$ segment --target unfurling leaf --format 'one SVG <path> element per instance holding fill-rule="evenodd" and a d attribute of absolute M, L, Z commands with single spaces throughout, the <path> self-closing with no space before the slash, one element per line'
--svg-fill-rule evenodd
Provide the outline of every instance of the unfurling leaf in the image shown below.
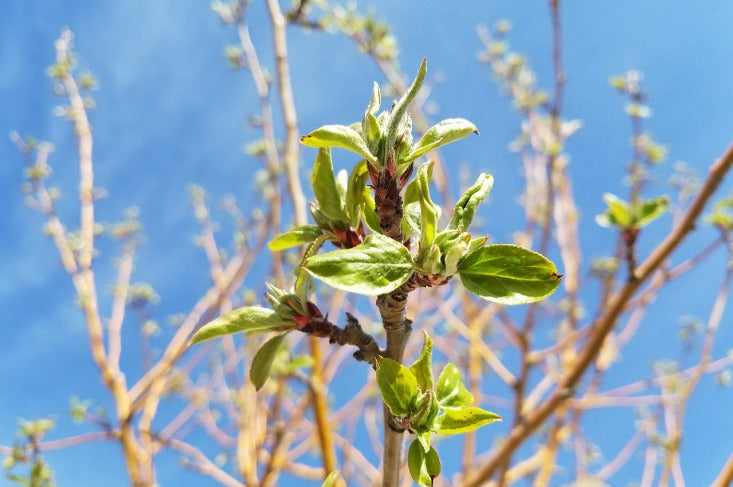
<path fill-rule="evenodd" d="M 255 306 L 245 306 L 234 310 L 225 314 L 201 327 L 193 336 L 189 344 L 191 345 L 220 336 L 243 332 L 250 334 L 264 333 L 270 331 L 282 331 L 294 328 L 294 323 L 286 322 L 279 318 L 276 312 L 271 309 Z"/>
<path fill-rule="evenodd" d="M 422 256 L 429 251 L 437 230 L 437 224 L 440 214 L 439 208 L 435 205 L 430 196 L 429 187 L 432 177 L 433 162 L 432 161 L 419 167 L 415 179 L 409 183 L 405 190 L 404 205 L 405 208 L 404 212 L 408 227 L 408 231 L 413 231 L 413 221 L 417 210 L 415 203 L 419 204 L 420 220 L 420 252 Z"/>
<path fill-rule="evenodd" d="M 398 136 L 399 128 L 403 121 L 409 105 L 414 99 L 423 83 L 427 68 L 427 60 L 423 59 L 415 79 L 408 89 L 394 106 L 391 111 L 387 134 L 387 150 L 393 149 Z"/>
<path fill-rule="evenodd" d="M 636 226 L 640 228 L 647 225 L 664 213 L 668 207 L 669 201 L 668 197 L 662 196 L 645 201 L 639 204 L 636 217 Z"/>
<path fill-rule="evenodd" d="M 441 464 L 436 450 L 431 446 L 426 453 L 416 438 L 411 444 L 408 450 L 408 467 L 413 480 L 422 487 L 433 487 L 433 479 L 439 475 L 441 470 Z"/>
<path fill-rule="evenodd" d="M 416 378 L 408 368 L 396 361 L 385 357 L 377 357 L 377 365 L 376 376 L 377 384 L 384 402 L 389 408 L 393 415 L 400 416 L 404 416 L 411 413 L 417 399 L 417 392 L 418 386 Z"/>
<path fill-rule="evenodd" d="M 607 227 L 616 227 L 624 229 L 632 228 L 633 218 L 632 212 L 629 203 L 610 193 L 604 193 L 603 198 L 608 207 L 604 213 L 597 216 L 596 221 L 600 226 Z"/>
<path fill-rule="evenodd" d="M 250 378 L 257 391 L 261 388 L 269 377 L 271 367 L 277 352 L 286 336 L 286 334 L 280 334 L 270 339 L 262 345 L 252 360 L 249 374 Z"/>
<path fill-rule="evenodd" d="M 337 470 L 333 470 L 335 471 L 330 472 L 322 484 L 321 487 L 332 487 L 336 485 L 336 480 L 339 476 L 341 471 Z"/>
<path fill-rule="evenodd" d="M 432 364 L 432 357 L 433 341 L 423 329 L 424 338 L 424 342 L 422 350 L 418 359 L 414 362 L 410 368 L 410 370 L 416 378 L 418 386 L 422 392 L 423 392 L 433 389 Z"/>
<path fill-rule="evenodd" d="M 470 292 L 490 301 L 507 305 L 525 304 L 541 300 L 555 291 L 561 279 L 554 264 L 549 260 L 540 254 L 518 246 L 506 244 L 497 244 L 482 247 L 466 255 L 458 265 L 458 273 L 463 284 Z"/>
<path fill-rule="evenodd" d="M 402 244 L 380 234 L 374 234 L 367 236 L 363 243 L 352 248 L 333 251 L 325 254 L 316 255 L 307 259 L 304 264 L 304 268 L 312 275 L 332 287 L 346 291 L 367 295 L 376 295 L 385 294 L 395 290 L 407 281 L 413 273 L 414 263 L 409 252 Z"/>
<path fill-rule="evenodd" d="M 434 431 L 441 434 L 456 434 L 472 431 L 484 425 L 501 420 L 500 416 L 496 414 L 477 407 L 465 407 L 458 409 L 447 409 L 444 414 L 436 418 Z"/>
<path fill-rule="evenodd" d="M 371 153 L 360 133 L 348 126 L 340 125 L 327 125 L 321 127 L 302 137 L 300 142 L 307 146 L 316 148 L 339 147 L 349 150 L 358 154 L 365 158 L 374 165 L 378 165 L 376 157 Z"/>
<path fill-rule="evenodd" d="M 343 220 L 344 214 L 343 204 L 341 199 L 333 170 L 330 148 L 320 148 L 315 160 L 312 176 L 312 185 L 315 197 L 319 205 L 321 212 L 327 216 L 330 220 L 339 221 Z"/>
<path fill-rule="evenodd" d="M 294 228 L 276 237 L 268 243 L 269 250 L 276 251 L 280 251 L 306 243 L 314 242 L 319 236 L 323 235 L 323 233 L 317 226 L 311 225 L 302 225 Z"/>
<path fill-rule="evenodd" d="M 364 190 L 366 187 L 366 182 L 369 177 L 366 160 L 362 160 L 354 167 L 349 177 L 347 185 L 347 190 L 345 198 L 345 208 L 349 218 L 349 224 L 355 229 L 359 228 L 362 213 L 365 205 Z"/>
<path fill-rule="evenodd" d="M 470 405 L 473 401 L 473 396 L 465 387 L 462 381 L 458 368 L 452 363 L 448 363 L 444 368 L 439 376 L 436 387 L 436 398 L 441 409 L 445 409 L 462 408 Z"/>
<path fill-rule="evenodd" d="M 402 162 L 408 162 L 414 160 L 428 152 L 441 146 L 460 139 L 478 131 L 474 124 L 467 120 L 458 118 L 444 120 L 429 128 L 413 148 L 410 154 Z"/>
<path fill-rule="evenodd" d="M 475 212 L 478 206 L 488 195 L 493 186 L 494 181 L 492 176 L 485 173 L 481 173 L 474 184 L 461 197 L 457 202 L 455 208 L 454 213 L 449 223 L 447 228 L 452 229 L 458 229 L 462 232 L 466 232 L 470 226 L 473 220 Z"/>

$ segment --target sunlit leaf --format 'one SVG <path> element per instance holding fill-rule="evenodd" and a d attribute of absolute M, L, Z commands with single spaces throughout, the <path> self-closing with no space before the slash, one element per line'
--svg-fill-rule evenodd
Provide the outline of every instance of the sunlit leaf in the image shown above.
<path fill-rule="evenodd" d="M 323 234 L 322 230 L 313 225 L 302 225 L 294 228 L 276 237 L 268 243 L 269 249 L 273 251 L 279 251 L 294 247 L 302 244 L 309 243 L 314 241 Z"/>
<path fill-rule="evenodd" d="M 668 207 L 669 201 L 668 197 L 662 196 L 645 201 L 640 204 L 637 212 L 635 224 L 637 228 L 639 228 L 647 225 L 664 213 Z"/>
<path fill-rule="evenodd" d="M 404 416 L 411 413 L 417 399 L 417 391 L 418 387 L 416 378 L 408 368 L 396 361 L 385 357 L 377 357 L 377 363 L 376 378 L 378 387 L 383 400 L 393 414 L 397 416 Z"/>
<path fill-rule="evenodd" d="M 304 264 L 305 269 L 316 278 L 335 288 L 364 295 L 378 295 L 388 293 L 396 289 L 409 279 L 414 269 L 414 264 L 409 252 L 402 244 L 380 234 L 373 234 L 366 237 L 363 243 L 352 248 L 333 251 L 308 258 Z"/>
<path fill-rule="evenodd" d="M 426 453 L 417 439 L 412 441 L 408 450 L 408 468 L 413 479 L 420 487 L 432 487 L 434 478 L 440 474 L 440 461 L 436 450 L 431 446 Z"/>
<path fill-rule="evenodd" d="M 307 135 L 301 137 L 301 143 L 307 146 L 316 148 L 339 147 L 355 152 L 374 164 L 378 164 L 376 157 L 369 150 L 364 140 L 359 132 L 348 126 L 340 125 L 325 125 L 313 131 Z"/>
<path fill-rule="evenodd" d="M 463 408 L 470 405 L 473 401 L 473 396 L 465 387 L 462 381 L 458 368 L 452 363 L 448 363 L 441 372 L 438 379 L 436 387 L 436 398 L 441 409 Z"/>
<path fill-rule="evenodd" d="M 258 391 L 263 386 L 269 376 L 272 365 L 279 348 L 287 334 L 281 334 L 274 337 L 265 342 L 255 355 L 251 363 L 249 375 L 251 381 Z"/>
<path fill-rule="evenodd" d="M 492 176 L 485 173 L 481 173 L 474 184 L 460 197 L 456 204 L 454 213 L 449 223 L 447 228 L 454 229 L 458 229 L 462 232 L 466 232 L 470 226 L 473 220 L 475 212 L 480 203 L 485 200 L 493 186 L 494 181 Z"/>
<path fill-rule="evenodd" d="M 407 90 L 391 110 L 389 124 L 387 134 L 387 147 L 392 148 L 394 147 L 402 120 L 406 113 L 410 103 L 413 101 L 423 83 L 427 68 L 427 60 L 423 59 L 415 79 Z"/>
<path fill-rule="evenodd" d="M 498 244 L 482 247 L 468 254 L 459 262 L 458 271 L 461 281 L 467 290 L 485 299 L 501 304 L 510 305 L 531 303 L 542 299 L 553 293 L 559 285 L 561 278 L 552 262 L 540 254 L 518 246 L 506 244 Z"/>
<path fill-rule="evenodd" d="M 474 124 L 467 120 L 459 118 L 444 120 L 429 128 L 413 148 L 411 152 L 404 160 L 404 162 L 412 161 L 430 151 L 436 149 L 441 146 L 460 139 L 478 131 Z"/>
<path fill-rule="evenodd" d="M 251 334 L 261 333 L 271 331 L 279 331 L 294 328 L 294 323 L 286 322 L 279 318 L 276 312 L 271 309 L 257 306 L 246 306 L 233 310 L 206 324 L 197 330 L 194 334 L 189 344 L 191 345 L 220 336 L 243 332 Z"/>
<path fill-rule="evenodd" d="M 424 341 L 422 350 L 417 360 L 411 365 L 410 370 L 416 378 L 420 390 L 424 392 L 433 389 L 433 381 L 431 365 L 432 365 L 432 356 L 433 342 L 429 335 L 423 329 Z"/>
<path fill-rule="evenodd" d="M 441 415 L 436 418 L 434 431 L 440 434 L 457 434 L 472 431 L 484 425 L 501 420 L 500 416 L 496 414 L 477 407 L 466 407 L 457 409 L 448 409 Z"/>

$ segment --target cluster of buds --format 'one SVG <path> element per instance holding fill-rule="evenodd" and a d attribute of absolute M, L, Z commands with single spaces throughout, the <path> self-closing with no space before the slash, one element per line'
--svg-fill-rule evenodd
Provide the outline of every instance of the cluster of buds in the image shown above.
<path fill-rule="evenodd" d="M 270 283 L 267 283 L 268 292 L 265 293 L 265 297 L 279 317 L 282 321 L 295 323 L 296 329 L 304 333 L 320 337 L 330 337 L 332 333 L 334 326 L 314 303 L 303 299 L 294 293 L 289 293 L 277 287 Z"/>
<path fill-rule="evenodd" d="M 359 224 L 357 229 L 344 222 L 331 219 L 321 211 L 320 206 L 316 200 L 309 203 L 309 209 L 314 220 L 319 228 L 328 236 L 328 240 L 336 247 L 342 249 L 346 249 L 354 247 L 362 243 L 365 233 L 363 224 Z"/>
<path fill-rule="evenodd" d="M 457 272 L 459 261 L 466 255 L 484 245 L 488 239 L 488 235 L 473 239 L 470 233 L 457 230 L 446 230 L 438 234 L 429 248 L 425 251 L 421 251 L 420 265 L 431 285 L 442 285 L 448 282 Z"/>

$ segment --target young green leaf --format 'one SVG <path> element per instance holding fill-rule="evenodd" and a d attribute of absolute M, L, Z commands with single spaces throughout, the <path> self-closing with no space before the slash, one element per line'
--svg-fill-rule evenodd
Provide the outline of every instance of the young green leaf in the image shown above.
<path fill-rule="evenodd" d="M 437 230 L 437 223 L 440 215 L 438 207 L 434 203 L 431 198 L 429 190 L 429 186 L 432 179 L 432 171 L 434 163 L 432 161 L 427 164 L 423 164 L 418 170 L 417 175 L 413 183 L 415 183 L 421 212 L 421 224 L 420 247 L 421 251 L 427 251 L 432 243 Z"/>
<path fill-rule="evenodd" d="M 331 220 L 339 221 L 343 219 L 344 215 L 342 204 L 333 170 L 330 147 L 320 148 L 316 157 L 312 174 L 312 185 L 315 197 L 319 205 L 321 211 Z"/>
<path fill-rule="evenodd" d="M 387 133 L 387 150 L 393 150 L 397 137 L 400 125 L 409 105 L 414 99 L 423 83 L 427 68 L 427 62 L 425 58 L 421 64 L 415 79 L 408 89 L 394 106 L 391 111 Z"/>
<path fill-rule="evenodd" d="M 377 159 L 369 150 L 364 140 L 359 132 L 348 126 L 340 125 L 327 125 L 321 127 L 302 137 L 301 141 L 304 145 L 317 148 L 334 147 L 340 147 L 356 153 L 360 155 L 376 166 L 378 165 Z"/>
<path fill-rule="evenodd" d="M 277 352 L 286 336 L 286 334 L 281 334 L 274 337 L 265 342 L 255 355 L 252 361 L 249 374 L 250 378 L 257 391 L 261 388 L 269 377 L 271 367 Z"/>
<path fill-rule="evenodd" d="M 348 180 L 347 186 L 347 190 L 345 198 L 345 208 L 349 218 L 349 222 L 352 228 L 359 228 L 361 217 L 365 203 L 364 196 L 364 190 L 366 187 L 366 183 L 369 176 L 367 168 L 367 162 L 363 159 L 353 168 Z"/>
<path fill-rule="evenodd" d="M 602 214 L 596 216 L 596 221 L 600 226 L 607 227 L 615 227 L 624 229 L 628 229 L 632 228 L 633 222 L 633 216 L 629 203 L 621 199 L 610 193 L 604 193 L 603 198 L 609 208 Z"/>
<path fill-rule="evenodd" d="M 432 487 L 434 478 L 440 474 L 440 461 L 436 450 L 431 446 L 426 453 L 423 449 L 418 440 L 413 440 L 408 450 L 408 468 L 413 479 L 420 487 Z"/>
<path fill-rule="evenodd" d="M 245 306 L 234 310 L 225 314 L 201 327 L 194 334 L 188 346 L 217 337 L 241 332 L 245 332 L 249 334 L 254 334 L 272 331 L 282 331 L 294 328 L 295 324 L 291 322 L 286 322 L 279 318 L 276 312 L 271 309 L 255 306 Z"/>
<path fill-rule="evenodd" d="M 396 361 L 385 357 L 377 357 L 377 365 L 376 376 L 377 384 L 384 402 L 389 408 L 392 413 L 397 416 L 405 416 L 411 413 L 417 399 L 418 391 L 417 379 L 408 368 Z"/>
<path fill-rule="evenodd" d="M 428 129 L 414 147 L 410 153 L 402 162 L 407 162 L 412 161 L 430 151 L 454 141 L 461 139 L 472 133 L 478 134 L 478 131 L 474 124 L 467 120 L 458 118 L 444 120 Z"/>
<path fill-rule="evenodd" d="M 321 487 L 333 487 L 336 485 L 336 481 L 340 474 L 340 470 L 335 470 L 329 473 L 329 474 L 324 481 Z"/>
<path fill-rule="evenodd" d="M 376 212 L 376 206 L 370 192 L 370 188 L 365 186 L 363 189 L 363 195 L 364 205 L 363 209 L 364 215 L 364 222 L 371 231 L 376 233 L 380 232 L 380 222 Z"/>
<path fill-rule="evenodd" d="M 429 335 L 423 329 L 424 338 L 424 342 L 422 350 L 417 360 L 411 365 L 410 370 L 416 378 L 418 386 L 423 393 L 433 388 L 433 381 L 431 365 L 432 365 L 432 356 L 433 342 Z"/>
<path fill-rule="evenodd" d="M 311 275 L 332 287 L 350 292 L 367 295 L 376 295 L 385 294 L 395 290 L 410 278 L 414 269 L 414 263 L 409 252 L 402 244 L 380 234 L 373 234 L 366 237 L 363 243 L 352 248 L 333 251 L 325 254 L 312 256 L 305 261 L 304 267 Z"/>
<path fill-rule="evenodd" d="M 436 396 L 440 409 L 446 409 L 463 408 L 470 405 L 473 401 L 473 396 L 465 387 L 462 381 L 458 368 L 452 363 L 448 363 L 441 372 L 438 379 L 436 387 Z"/>
<path fill-rule="evenodd" d="M 313 225 L 302 225 L 294 228 L 276 237 L 268 243 L 269 249 L 273 251 L 280 251 L 306 243 L 309 243 L 314 241 L 323 234 L 322 230 Z"/>
<path fill-rule="evenodd" d="M 440 434 L 457 434 L 472 431 L 484 425 L 501 420 L 500 416 L 496 414 L 477 407 L 466 407 L 458 409 L 447 409 L 444 414 L 436 418 L 434 431 Z"/>
<path fill-rule="evenodd" d="M 506 244 L 497 244 L 482 247 L 468 254 L 459 262 L 458 271 L 461 281 L 467 290 L 487 300 L 501 304 L 510 305 L 531 303 L 545 298 L 555 291 L 561 279 L 554 264 L 540 254 L 518 246 Z"/>
<path fill-rule="evenodd" d="M 450 229 L 458 229 L 462 232 L 466 232 L 470 226 L 473 220 L 475 212 L 480 203 L 485 200 L 493 186 L 494 181 L 492 176 L 485 173 L 481 173 L 474 184 L 463 194 L 457 202 L 455 208 L 454 213 L 447 227 Z"/>
<path fill-rule="evenodd" d="M 664 196 L 642 202 L 639 206 L 636 217 L 636 227 L 640 228 L 647 225 L 664 213 L 668 207 L 669 201 L 668 197 Z"/>

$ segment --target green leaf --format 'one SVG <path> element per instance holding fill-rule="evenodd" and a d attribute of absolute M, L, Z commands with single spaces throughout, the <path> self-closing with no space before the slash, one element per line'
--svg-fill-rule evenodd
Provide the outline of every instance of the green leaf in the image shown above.
<path fill-rule="evenodd" d="M 390 113 L 390 118 L 387 133 L 387 150 L 393 150 L 397 137 L 400 125 L 409 105 L 414 99 L 423 83 L 427 68 L 427 60 L 423 59 L 415 79 L 408 89 L 394 106 Z"/>
<path fill-rule="evenodd" d="M 498 244 L 482 247 L 468 254 L 459 262 L 458 271 L 461 281 L 467 290 L 487 300 L 501 304 L 510 305 L 531 303 L 542 299 L 553 293 L 559 285 L 561 279 L 554 264 L 540 254 L 518 246 L 506 244 Z"/>
<path fill-rule="evenodd" d="M 444 120 L 429 128 L 413 148 L 411 152 L 404 162 L 412 161 L 430 151 L 447 144 L 465 137 L 473 133 L 479 134 L 474 124 L 467 120 L 458 118 Z"/>
<path fill-rule="evenodd" d="M 335 470 L 329 473 L 329 474 L 324 481 L 321 487 L 333 487 L 336 485 L 336 481 L 340 474 L 340 470 Z"/>
<path fill-rule="evenodd" d="M 416 378 L 418 386 L 421 391 L 425 392 L 433 388 L 433 381 L 431 365 L 432 363 L 432 356 L 433 342 L 427 332 L 423 330 L 424 338 L 424 342 L 422 350 L 417 360 L 411 365 L 410 370 Z"/>
<path fill-rule="evenodd" d="M 636 228 L 640 228 L 647 225 L 664 213 L 668 207 L 669 201 L 668 197 L 662 196 L 641 203 L 636 213 L 635 224 Z"/>
<path fill-rule="evenodd" d="M 381 231 L 380 228 L 380 222 L 375 209 L 375 203 L 371 195 L 369 187 L 364 187 L 363 193 L 364 205 L 363 211 L 364 213 L 364 221 L 369 229 L 373 232 L 377 233 Z"/>
<path fill-rule="evenodd" d="M 315 197 L 319 205 L 320 209 L 329 219 L 337 221 L 343 220 L 344 214 L 342 204 L 333 169 L 330 148 L 320 148 L 315 160 L 312 176 L 312 185 Z"/>
<path fill-rule="evenodd" d="M 393 415 L 400 416 L 406 416 L 411 413 L 417 399 L 417 380 L 408 368 L 396 361 L 385 357 L 377 357 L 377 365 L 376 376 L 377 384 L 384 402 L 390 409 Z"/>
<path fill-rule="evenodd" d="M 602 214 L 596 216 L 596 221 L 600 226 L 607 227 L 615 227 L 624 229 L 628 229 L 632 228 L 633 220 L 633 215 L 629 203 L 610 193 L 604 193 L 603 198 L 609 208 Z"/>
<path fill-rule="evenodd" d="M 475 212 L 479 204 L 485 200 L 493 186 L 494 182 L 492 175 L 481 173 L 474 184 L 461 197 L 457 202 L 455 208 L 454 213 L 447 227 L 450 229 L 458 229 L 462 232 L 466 232 L 470 226 L 473 220 Z"/>
<path fill-rule="evenodd" d="M 257 391 L 264 385 L 269 376 L 272 365 L 276 355 L 287 334 L 281 334 L 274 337 L 265 342 L 255 355 L 251 362 L 249 377 Z"/>
<path fill-rule="evenodd" d="M 423 449 L 418 440 L 413 440 L 408 450 L 408 467 L 413 480 L 422 487 L 432 487 L 434 478 L 440 474 L 440 461 L 436 450 L 431 446 L 427 453 Z"/>
<path fill-rule="evenodd" d="M 366 160 L 363 160 L 355 165 L 348 179 L 347 190 L 345 198 L 345 206 L 351 227 L 356 229 L 359 228 L 361 217 L 365 203 L 364 196 L 364 190 L 367 189 L 366 182 L 369 177 Z"/>
<path fill-rule="evenodd" d="M 463 408 L 470 405 L 473 401 L 473 396 L 465 387 L 462 381 L 458 368 L 452 363 L 448 363 L 441 372 L 438 379 L 436 387 L 436 396 L 440 409 L 446 409 Z"/>
<path fill-rule="evenodd" d="M 314 277 L 321 280 L 332 287 L 346 291 L 367 295 L 376 295 L 385 294 L 395 290 L 410 278 L 414 269 L 414 263 L 409 252 L 402 244 L 380 234 L 372 234 L 367 237 L 362 244 L 349 249 L 338 250 L 308 258 L 304 264 L 305 269 Z"/>
<path fill-rule="evenodd" d="M 313 242 L 324 233 L 319 228 L 313 225 L 302 225 L 294 228 L 276 237 L 268 243 L 268 246 L 271 251 L 279 251 L 294 247 L 303 244 Z"/>
<path fill-rule="evenodd" d="M 426 470 L 429 476 L 433 479 L 440 475 L 441 469 L 441 463 L 437 452 L 432 446 L 429 451 L 425 455 L 425 464 Z"/>
<path fill-rule="evenodd" d="M 484 425 L 501 420 L 500 416 L 496 414 L 482 409 L 478 407 L 466 407 L 458 409 L 447 409 L 443 415 L 437 417 L 435 423 L 435 432 L 442 434 L 456 434 L 472 431 Z"/>
<path fill-rule="evenodd" d="M 271 331 L 280 331 L 294 328 L 294 324 L 290 322 L 286 322 L 279 318 L 275 311 L 270 309 L 257 306 L 245 306 L 234 310 L 223 315 L 199 328 L 194 334 L 188 346 L 217 337 L 241 332 L 245 332 L 251 334 L 261 333 Z"/>
<path fill-rule="evenodd" d="M 304 145 L 317 148 L 334 147 L 340 147 L 359 154 L 373 164 L 378 165 L 376 157 L 371 153 L 360 133 L 348 126 L 340 125 L 325 125 L 302 137 L 301 141 Z"/>
<path fill-rule="evenodd" d="M 438 207 L 434 203 L 431 198 L 429 190 L 429 186 L 432 179 L 432 171 L 434 163 L 432 162 L 422 165 L 418 170 L 417 175 L 413 182 L 416 186 L 421 213 L 421 224 L 420 247 L 421 252 L 426 252 L 432 243 L 437 230 L 437 223 L 440 215 Z"/>

